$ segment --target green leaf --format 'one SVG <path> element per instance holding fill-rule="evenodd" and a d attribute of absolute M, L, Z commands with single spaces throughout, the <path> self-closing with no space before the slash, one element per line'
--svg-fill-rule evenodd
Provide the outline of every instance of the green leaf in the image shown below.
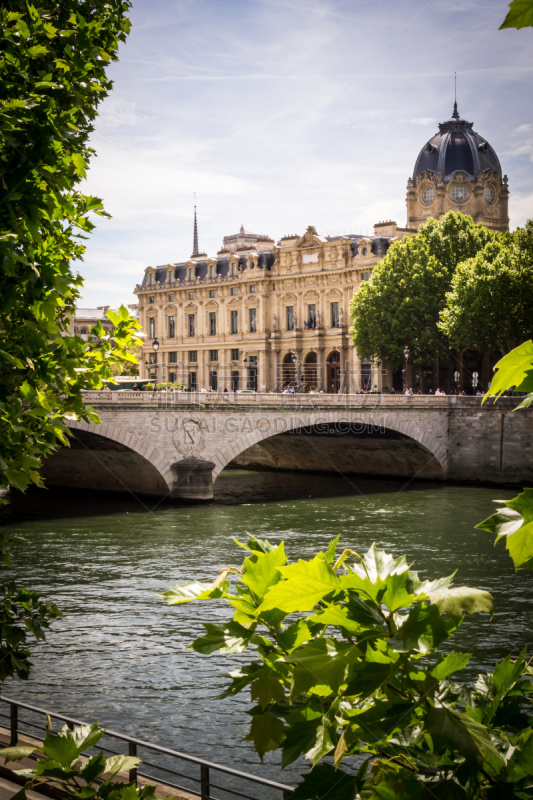
<path fill-rule="evenodd" d="M 208 584 L 196 582 L 180 585 L 176 585 L 174 588 L 159 594 L 169 605 L 179 604 L 196 600 L 215 599 L 227 596 L 229 589 L 229 582 L 224 581 L 213 590 L 212 584 Z"/>
<path fill-rule="evenodd" d="M 495 748 L 492 742 L 487 728 L 467 716 L 449 708 L 432 708 L 427 711 L 424 720 L 425 730 L 431 735 L 435 748 L 439 749 L 443 747 L 455 750 L 461 754 L 472 768 L 478 765 L 482 765 L 487 756 L 502 762 L 502 757 Z"/>
<path fill-rule="evenodd" d="M 335 560 L 336 549 L 340 538 L 340 533 L 330 543 L 325 553 L 325 558 L 328 563 L 332 564 Z"/>
<path fill-rule="evenodd" d="M 92 756 L 81 770 L 80 774 L 85 782 L 89 784 L 95 780 L 98 777 L 105 773 L 106 769 L 106 760 L 101 750 L 96 756 Z"/>
<path fill-rule="evenodd" d="M 5 760 L 5 764 L 15 761 L 19 761 L 30 756 L 36 749 L 35 747 L 27 746 L 13 746 L 15 747 L 10 747 L 0 750 L 0 754 Z"/>
<path fill-rule="evenodd" d="M 347 606 L 341 606 L 334 603 L 330 603 L 321 611 L 309 617 L 309 621 L 322 625 L 333 626 L 342 628 L 350 634 L 361 632 L 361 624 L 349 617 L 349 610 Z"/>
<path fill-rule="evenodd" d="M 238 623 L 233 621 L 225 625 L 219 625 L 208 623 L 202 623 L 207 632 L 206 635 L 197 638 L 189 647 L 199 653 L 208 654 L 218 651 L 222 653 L 237 653 L 242 652 L 246 649 L 253 634 L 253 630 L 249 630 Z"/>
<path fill-rule="evenodd" d="M 297 611 L 307 611 L 312 609 L 317 602 L 332 592 L 340 588 L 339 581 L 323 557 L 317 556 L 308 562 L 301 560 L 295 564 L 279 568 L 284 580 L 269 589 L 256 613 L 260 615 L 265 611 L 271 609 L 279 609 L 287 614 Z"/>
<path fill-rule="evenodd" d="M 430 670 L 430 674 L 438 681 L 443 681 L 450 675 L 465 668 L 469 662 L 472 655 L 452 652 L 447 657 L 441 657 L 435 666 Z"/>
<path fill-rule="evenodd" d="M 399 652 L 408 652 L 412 650 L 422 653 L 430 652 L 435 649 L 448 638 L 448 632 L 438 609 L 435 605 L 425 606 L 419 605 L 412 608 L 405 620 L 395 635 L 388 640 L 389 649 Z"/>
<path fill-rule="evenodd" d="M 270 669 L 263 674 L 252 682 L 250 689 L 252 700 L 256 700 L 263 710 L 272 702 L 280 703 L 284 697 L 283 685 L 279 676 Z"/>
<path fill-rule="evenodd" d="M 408 566 L 405 555 L 395 559 L 391 554 L 377 548 L 374 542 L 363 558 L 363 564 L 356 562 L 353 567 L 353 571 L 362 578 L 368 578 L 372 583 L 376 582 L 378 578 L 384 580 L 391 575 L 396 575 L 408 571 Z"/>
<path fill-rule="evenodd" d="M 275 749 L 281 742 L 284 736 L 285 730 L 283 722 L 272 714 L 269 712 L 261 714 L 253 715 L 250 732 L 244 739 L 253 742 L 256 751 L 262 760 L 265 753 L 270 750 Z"/>
<path fill-rule="evenodd" d="M 141 760 L 137 758 L 119 754 L 106 759 L 105 762 L 105 773 L 110 773 L 114 775 L 119 773 L 123 773 L 135 768 L 141 763 Z"/>
<path fill-rule="evenodd" d="M 345 696 L 359 696 L 363 699 L 372 694 L 386 681 L 390 679 L 394 669 L 394 664 L 388 663 L 380 663 L 363 661 L 361 664 L 356 664 L 355 668 L 350 671 L 348 684 L 344 692 Z"/>
<path fill-rule="evenodd" d="M 496 372 L 489 388 L 482 402 L 484 402 L 488 396 L 499 396 L 508 389 L 515 387 L 518 389 L 527 378 L 533 363 L 533 341 L 530 340 L 520 345 L 505 356 L 495 365 Z"/>
<path fill-rule="evenodd" d="M 299 620 L 277 634 L 277 640 L 281 648 L 286 652 L 290 652 L 311 639 L 312 635 L 306 621 L 304 620 Z"/>
<path fill-rule="evenodd" d="M 313 767 L 325 756 L 333 750 L 335 750 L 336 742 L 336 727 L 327 716 L 323 716 L 319 721 L 316 731 L 315 740 L 310 749 L 306 750 L 305 757 L 312 762 Z"/>
<path fill-rule="evenodd" d="M 281 574 L 278 568 L 286 565 L 286 559 L 283 542 L 274 550 L 267 553 L 256 553 L 250 558 L 246 558 L 244 564 L 244 573 L 241 581 L 249 588 L 259 604 L 267 590 L 281 579 Z"/>
<path fill-rule="evenodd" d="M 519 496 L 509 501 L 505 501 L 505 507 L 500 509 L 492 516 L 480 523 L 475 527 L 497 534 L 496 543 L 501 538 L 505 537 L 506 547 L 514 563 L 516 572 L 519 568 L 533 569 L 533 489 L 526 488 Z"/>
<path fill-rule="evenodd" d="M 357 661 L 361 655 L 360 651 L 354 645 L 342 643 L 330 637 L 325 637 L 320 639 L 312 640 L 296 650 L 283 660 L 296 664 L 292 677 L 290 699 L 293 700 L 296 696 L 313 688 L 320 693 L 326 695 L 337 691 L 347 678 L 349 667 Z"/>
<path fill-rule="evenodd" d="M 341 770 L 337 770 L 330 764 L 321 764 L 305 775 L 303 780 L 291 795 L 291 800 L 354 800 L 356 795 L 357 787 L 355 776 Z"/>
<path fill-rule="evenodd" d="M 499 30 L 506 28 L 514 28 L 519 29 L 533 26 L 533 0 L 513 0 L 509 5 L 509 10 Z"/>
<path fill-rule="evenodd" d="M 63 767 L 70 767 L 78 758 L 83 748 L 77 745 L 72 736 L 57 734 L 47 731 L 42 748 L 44 755 L 57 762 Z"/>
<path fill-rule="evenodd" d="M 493 608 L 492 597 L 489 592 L 464 586 L 460 587 L 444 588 L 428 592 L 428 595 L 432 603 L 437 606 L 441 614 L 447 613 L 454 621 L 459 621 L 465 611 L 471 614 L 480 613 L 488 613 L 492 618 L 493 612 Z"/>

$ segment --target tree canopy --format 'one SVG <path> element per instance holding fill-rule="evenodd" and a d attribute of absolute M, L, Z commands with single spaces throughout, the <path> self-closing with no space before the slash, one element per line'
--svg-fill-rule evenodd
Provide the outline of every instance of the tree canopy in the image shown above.
<path fill-rule="evenodd" d="M 438 327 L 439 317 L 446 303 L 446 294 L 450 289 L 451 281 L 458 263 L 474 256 L 497 235 L 465 214 L 450 211 L 438 220 L 430 219 L 412 236 L 393 243 L 386 255 L 375 268 L 370 281 L 363 283 L 353 299 L 350 308 L 353 323 L 352 332 L 354 344 L 361 358 L 370 358 L 391 364 L 395 369 L 401 365 L 405 345 L 409 346 L 413 363 L 425 363 L 447 354 L 448 346 L 445 334 Z"/>
<path fill-rule="evenodd" d="M 531 336 L 531 311 L 533 307 L 533 221 L 528 221 L 526 227 L 493 239 L 475 256 L 459 264 L 452 279 L 451 290 L 446 296 L 446 306 L 442 311 L 438 327 L 448 336 L 453 347 L 460 349 L 475 347 L 481 351 L 500 350 L 503 355 Z"/>
<path fill-rule="evenodd" d="M 119 360 L 135 360 L 126 348 L 133 346 L 138 323 L 130 318 L 125 308 L 108 314 L 116 325 L 112 335 L 107 335 L 100 324 L 92 330 L 98 340 L 85 342 L 69 333 L 69 321 L 74 313 L 83 279 L 72 270 L 71 262 L 81 259 L 84 251 L 83 238 L 94 226 L 90 216 L 105 213 L 100 199 L 84 195 L 77 189 L 93 153 L 88 142 L 98 107 L 113 86 L 105 73 L 129 30 L 129 0 L 40 0 L 38 7 L 21 0 L 6 0 L 0 10 L 2 88 L 0 95 L 0 182 L 3 194 L 0 210 L 0 463 L 0 489 L 10 485 L 24 490 L 32 481 L 38 484 L 41 459 L 66 440 L 68 418 L 97 419 L 95 412 L 83 404 L 82 389 L 100 387 L 102 378 L 110 377 L 110 365 Z"/>

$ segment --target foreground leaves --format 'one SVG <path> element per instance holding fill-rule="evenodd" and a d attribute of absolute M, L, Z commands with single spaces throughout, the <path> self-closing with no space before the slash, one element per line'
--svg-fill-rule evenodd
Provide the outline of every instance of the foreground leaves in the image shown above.
<path fill-rule="evenodd" d="M 354 798 L 460 798 L 470 800 L 495 796 L 497 786 L 505 796 L 532 797 L 533 761 L 526 763 L 533 744 L 530 734 L 527 699 L 533 697 L 532 671 L 524 652 L 516 661 L 510 657 L 469 687 L 455 683 L 451 678 L 467 666 L 470 655 L 454 652 L 437 655 L 467 615 L 493 614 L 492 596 L 486 591 L 453 585 L 453 576 L 422 581 L 403 557 L 397 558 L 374 545 L 362 556 L 347 549 L 336 558 L 336 541 L 312 558 L 287 564 L 284 547 L 252 539 L 242 546 L 247 554 L 241 567 L 226 567 L 212 584 L 184 584 L 162 594 L 168 603 L 176 605 L 196 600 L 226 602 L 233 611 L 233 621 L 204 624 L 205 632 L 190 647 L 203 654 L 252 651 L 252 661 L 229 673 L 230 682 L 222 696 L 233 696 L 249 688 L 251 725 L 247 737 L 261 758 L 269 751 L 280 749 L 283 768 L 302 757 L 313 767 L 295 791 L 295 799 Z M 341 770 L 341 761 L 358 758 L 358 772 Z"/>
<path fill-rule="evenodd" d="M 48 730 L 41 748 L 22 746 L 6 748 L 0 751 L 6 763 L 19 762 L 35 753 L 41 754 L 35 767 L 15 770 L 17 774 L 27 780 L 25 787 L 16 795 L 18 800 L 26 800 L 26 791 L 36 789 L 42 784 L 46 784 L 48 791 L 59 791 L 64 796 L 87 800 L 155 800 L 155 786 L 145 786 L 139 790 L 134 783 L 114 782 L 118 773 L 127 773 L 141 763 L 138 758 L 118 754 L 105 759 L 102 751 L 87 758 L 87 752 L 99 742 L 104 733 L 97 723 L 90 725 L 77 726 L 72 731 L 66 725 L 56 734 Z M 86 755 L 85 759 L 81 759 L 82 754 Z"/>
<path fill-rule="evenodd" d="M 533 569 L 533 489 L 527 487 L 519 496 L 509 501 L 505 501 L 505 507 L 499 508 L 495 514 L 478 524 L 476 528 L 488 531 L 497 535 L 496 542 L 501 539 L 505 539 L 505 545 L 515 565 L 515 571 L 520 568 Z"/>
<path fill-rule="evenodd" d="M 533 26 L 533 0 L 513 0 L 509 5 L 509 10 L 499 30 L 506 28 L 515 28 L 519 29 Z"/>

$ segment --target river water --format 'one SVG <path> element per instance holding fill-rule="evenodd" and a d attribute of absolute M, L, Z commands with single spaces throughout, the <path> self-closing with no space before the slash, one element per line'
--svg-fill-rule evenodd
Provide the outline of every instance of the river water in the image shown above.
<path fill-rule="evenodd" d="M 106 726 L 195 755 L 290 783 L 302 772 L 300 763 L 280 774 L 278 755 L 269 754 L 262 765 L 248 742 L 242 742 L 249 725 L 247 698 L 215 700 L 225 683 L 223 673 L 234 668 L 240 656 L 203 656 L 185 648 L 201 630 L 200 621 L 227 620 L 230 611 L 221 604 L 166 606 L 157 593 L 181 581 L 210 581 L 222 566 L 242 563 L 242 551 L 231 538 L 246 539 L 246 531 L 277 543 L 284 538 L 289 558 L 309 557 L 340 533 L 340 546 L 363 552 L 374 542 L 397 555 L 404 553 L 424 577 L 437 577 L 457 570 L 455 585 L 472 585 L 492 592 L 496 612 L 491 622 L 486 614 L 465 620 L 452 645 L 474 654 L 468 675 L 489 667 L 510 652 L 517 654 L 532 638 L 533 573 L 516 574 L 502 544 L 494 547 L 492 536 L 473 527 L 493 511 L 493 499 L 509 499 L 517 493 L 513 490 L 388 481 L 321 476 L 228 471 L 218 478 L 214 505 L 171 507 L 125 500 L 105 500 L 101 496 L 39 491 L 1 511 L 2 525 L 25 539 L 13 548 L 15 577 L 57 603 L 65 617 L 53 625 L 46 642 L 34 648 L 34 670 L 29 681 L 4 685 L 4 694 L 84 720 L 100 719 Z"/>

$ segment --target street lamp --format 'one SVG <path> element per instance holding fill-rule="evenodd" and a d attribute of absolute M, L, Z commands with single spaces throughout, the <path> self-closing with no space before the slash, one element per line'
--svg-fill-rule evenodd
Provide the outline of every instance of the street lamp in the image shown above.
<path fill-rule="evenodd" d="M 478 372 L 476 371 L 475 370 L 472 374 L 472 381 L 473 391 L 474 393 L 478 384 Z"/>
<path fill-rule="evenodd" d="M 407 375 L 408 361 L 410 353 L 408 346 L 406 346 L 404 350 L 405 365 L 404 376 L 404 395 L 407 391 Z"/>

